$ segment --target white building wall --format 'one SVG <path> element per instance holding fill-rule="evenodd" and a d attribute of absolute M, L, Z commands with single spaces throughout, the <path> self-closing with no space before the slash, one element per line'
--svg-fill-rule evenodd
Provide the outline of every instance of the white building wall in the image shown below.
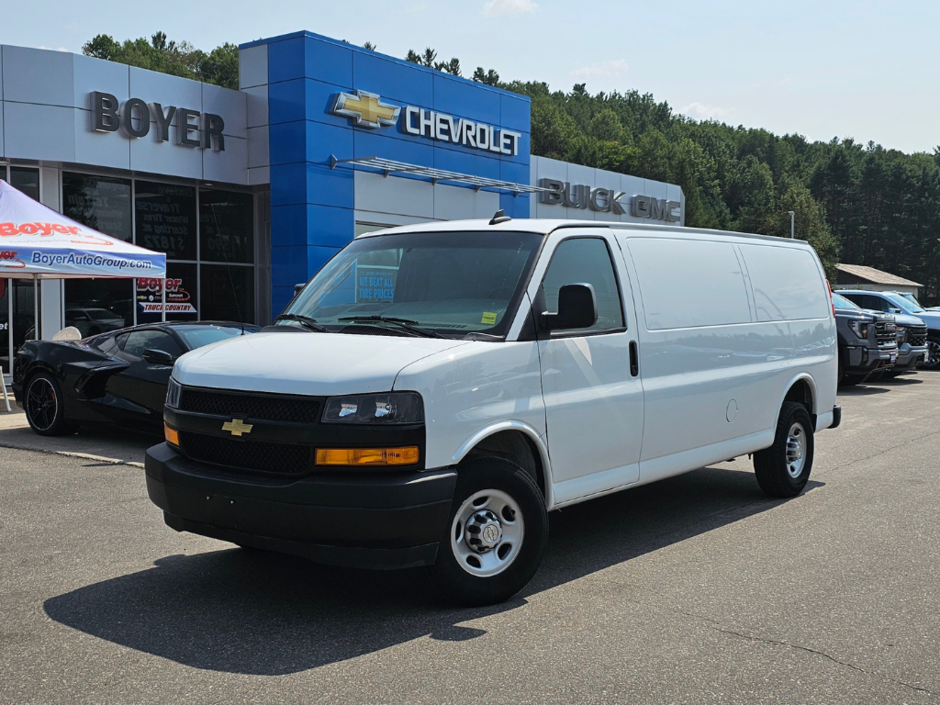
<path fill-rule="evenodd" d="M 604 220 L 621 222 L 658 223 L 663 222 L 631 215 L 631 204 L 634 196 L 643 195 L 653 198 L 680 202 L 680 225 L 685 225 L 685 198 L 680 186 L 624 174 L 569 163 L 544 157 L 532 156 L 530 164 L 531 184 L 537 186 L 542 178 L 552 179 L 576 185 L 586 185 L 592 188 L 603 188 L 624 193 L 621 203 L 626 213 L 621 215 L 610 212 L 596 211 L 589 208 L 573 208 L 558 204 L 543 203 L 536 193 L 530 199 L 530 213 L 533 218 L 592 220 Z"/>
<path fill-rule="evenodd" d="M 65 52 L 0 45 L 0 157 L 45 162 L 53 166 L 80 164 L 234 184 L 248 185 L 247 96 L 242 93 L 185 79 Z M 122 103 L 132 97 L 151 103 L 217 114 L 224 119 L 225 151 L 179 145 L 176 124 L 170 128 L 170 142 L 157 140 L 156 119 L 151 115 L 151 131 L 143 138 L 133 138 L 123 132 L 97 132 L 93 131 L 91 95 L 93 91 L 111 93 Z"/>
<path fill-rule="evenodd" d="M 391 225 L 400 225 L 445 220 L 491 218 L 499 208 L 499 193 L 439 183 L 435 184 L 429 181 L 380 174 L 357 170 L 354 177 L 355 191 L 355 216 L 357 222 Z"/>

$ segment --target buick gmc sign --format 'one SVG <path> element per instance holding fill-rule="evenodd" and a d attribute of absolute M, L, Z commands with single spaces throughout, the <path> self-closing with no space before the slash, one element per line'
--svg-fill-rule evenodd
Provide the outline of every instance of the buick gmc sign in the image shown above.
<path fill-rule="evenodd" d="M 224 151 L 224 119 L 218 115 L 175 106 L 164 106 L 159 103 L 148 103 L 138 98 L 131 98 L 122 104 L 114 95 L 96 91 L 90 94 L 92 114 L 92 130 L 99 132 L 121 132 L 131 138 L 144 138 L 154 128 L 157 141 L 165 142 L 170 140 L 170 125 L 176 125 L 178 138 L 176 143 L 183 146 Z"/>
<path fill-rule="evenodd" d="M 541 203 L 575 208 L 588 209 L 599 212 L 608 212 L 618 215 L 626 215 L 624 198 L 626 193 L 600 187 L 596 188 L 583 184 L 573 185 L 568 182 L 546 178 L 541 178 L 538 186 L 550 190 L 540 192 L 539 199 Z M 659 199 L 639 194 L 633 196 L 630 202 L 630 216 L 663 221 L 669 223 L 681 221 L 681 202 Z"/>

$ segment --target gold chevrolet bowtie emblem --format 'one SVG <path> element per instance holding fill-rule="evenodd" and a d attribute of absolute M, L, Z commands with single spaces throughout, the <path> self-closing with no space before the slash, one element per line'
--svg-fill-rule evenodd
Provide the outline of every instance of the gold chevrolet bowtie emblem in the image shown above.
<path fill-rule="evenodd" d="M 253 428 L 253 424 L 246 424 L 241 418 L 235 418 L 230 421 L 224 423 L 221 430 L 230 432 L 234 436 L 242 437 L 240 436 L 249 434 Z"/>
<path fill-rule="evenodd" d="M 354 95 L 349 93 L 340 93 L 336 96 L 332 110 L 334 114 L 350 117 L 355 125 L 372 128 L 378 128 L 384 125 L 392 126 L 397 123 L 401 107 L 382 102 L 379 95 L 363 91 L 357 90 Z"/>

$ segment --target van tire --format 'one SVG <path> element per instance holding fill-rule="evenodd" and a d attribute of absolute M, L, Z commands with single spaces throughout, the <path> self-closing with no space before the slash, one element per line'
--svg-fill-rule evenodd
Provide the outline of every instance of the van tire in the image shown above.
<path fill-rule="evenodd" d="M 503 602 L 519 592 L 532 579 L 540 564 L 547 546 L 548 532 L 548 518 L 542 493 L 534 479 L 520 466 L 504 458 L 485 456 L 470 459 L 460 464 L 454 497 L 445 532 L 440 541 L 436 562 L 430 569 L 431 576 L 446 600 L 466 606 L 483 606 Z M 499 537 L 489 549 L 473 549 L 470 544 L 475 535 L 483 536 L 484 532 Z"/>
<path fill-rule="evenodd" d="M 812 468 L 814 452 L 814 430 L 811 416 L 804 405 L 794 402 L 784 402 L 779 415 L 773 445 L 754 454 L 754 465 L 756 478 L 762 490 L 768 495 L 775 498 L 790 498 L 800 494 L 808 481 Z"/>

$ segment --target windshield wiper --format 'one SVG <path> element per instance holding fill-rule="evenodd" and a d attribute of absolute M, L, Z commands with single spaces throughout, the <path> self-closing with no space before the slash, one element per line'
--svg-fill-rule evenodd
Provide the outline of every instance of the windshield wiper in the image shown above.
<path fill-rule="evenodd" d="M 445 337 L 433 331 L 416 327 L 419 322 L 408 319 L 382 316 L 383 315 L 370 315 L 366 316 L 354 316 L 338 318 L 337 320 L 341 322 L 380 322 L 392 324 L 402 329 L 423 337 L 436 338 L 443 338 Z"/>
<path fill-rule="evenodd" d="M 285 313 L 279 315 L 275 318 L 275 322 L 282 320 L 294 321 L 299 323 L 310 330 L 318 332 L 329 332 L 329 329 L 324 326 L 317 323 L 316 319 L 303 315 L 291 313 Z"/>

